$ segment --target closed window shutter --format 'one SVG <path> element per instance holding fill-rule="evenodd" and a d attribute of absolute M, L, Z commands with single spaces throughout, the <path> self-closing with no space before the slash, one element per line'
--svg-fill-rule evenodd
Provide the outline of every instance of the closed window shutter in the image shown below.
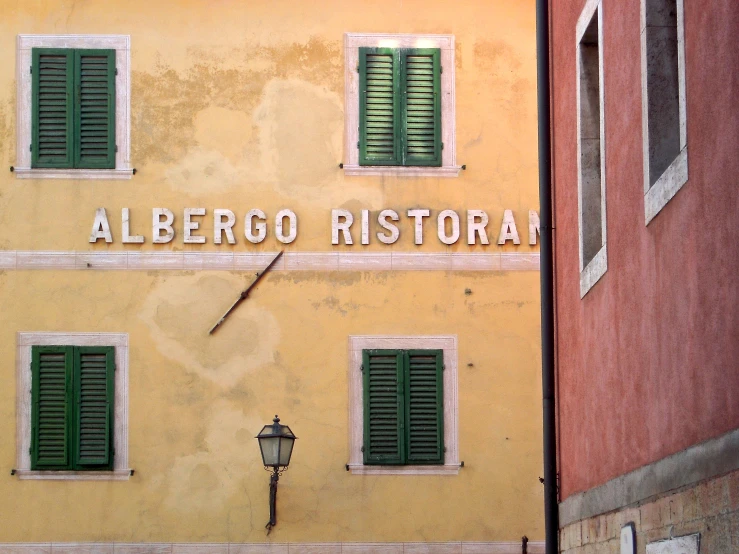
<path fill-rule="evenodd" d="M 402 155 L 400 133 L 400 63 L 398 50 L 387 48 L 359 48 L 360 100 L 359 165 L 402 165 Z"/>
<path fill-rule="evenodd" d="M 74 51 L 66 49 L 52 49 L 32 48 L 32 129 L 31 164 L 33 168 L 72 168 L 74 163 L 73 146 L 73 119 Z"/>
<path fill-rule="evenodd" d="M 417 464 L 444 464 L 444 436 L 443 355 L 442 350 L 409 350 L 405 355 L 407 397 L 406 404 L 406 434 L 408 446 L 407 462 Z"/>
<path fill-rule="evenodd" d="M 76 82 L 75 87 L 75 168 L 115 168 L 115 50 L 75 50 Z"/>
<path fill-rule="evenodd" d="M 73 353 L 73 347 L 57 346 L 34 346 L 32 350 L 32 432 L 31 465 L 32 469 L 69 469 L 70 464 L 69 455 L 69 422 L 71 418 Z"/>
<path fill-rule="evenodd" d="M 114 371 L 115 360 L 113 347 L 77 347 L 75 357 L 75 393 L 76 401 L 75 418 L 76 428 L 75 439 L 76 465 L 83 469 L 95 467 L 101 469 L 110 468 L 112 459 L 112 438 Z"/>
<path fill-rule="evenodd" d="M 364 409 L 364 464 L 401 464 L 405 461 L 404 419 L 403 352 L 395 350 L 364 350 L 363 355 Z"/>
<path fill-rule="evenodd" d="M 403 141 L 403 164 L 407 166 L 442 166 L 440 75 L 440 49 L 404 49 L 400 51 L 401 67 L 402 116 L 401 134 Z"/>

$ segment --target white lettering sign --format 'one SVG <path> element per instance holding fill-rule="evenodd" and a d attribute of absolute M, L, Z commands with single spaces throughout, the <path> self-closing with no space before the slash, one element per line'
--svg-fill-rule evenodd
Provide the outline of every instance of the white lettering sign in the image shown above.
<path fill-rule="evenodd" d="M 351 229 L 357 216 L 360 221 L 360 245 L 368 245 L 374 240 L 390 245 L 399 241 L 402 227 L 413 231 L 413 244 L 421 246 L 424 242 L 424 218 L 436 216 L 438 241 L 445 245 L 452 245 L 458 242 L 461 236 L 460 212 L 449 209 L 442 210 L 437 213 L 427 208 L 408 208 L 402 222 L 398 212 L 393 209 L 384 209 L 374 212 L 364 208 L 355 213 L 346 209 L 336 208 L 331 210 L 330 228 L 332 245 L 354 245 Z M 212 210 L 213 244 L 222 244 L 225 234 L 225 242 L 231 245 L 236 244 L 234 228 L 240 223 L 232 210 L 219 208 Z M 204 223 L 200 218 L 207 217 L 208 211 L 205 207 L 183 208 L 182 227 L 183 244 L 203 244 L 207 242 L 206 236 L 197 233 Z M 153 208 L 151 241 L 156 244 L 167 244 L 175 238 L 175 215 L 169 208 Z M 261 244 L 266 238 L 269 230 L 268 217 L 262 209 L 254 208 L 246 212 L 243 221 L 243 235 L 250 244 Z M 490 245 L 487 228 L 490 218 L 484 210 L 467 210 L 467 245 Z M 274 236 L 280 243 L 289 244 L 297 239 L 298 222 L 296 213 L 289 209 L 281 209 L 274 217 Z M 102 238 L 107 244 L 114 242 L 105 207 L 96 209 L 89 242 L 95 243 Z M 500 231 L 497 242 L 501 246 L 510 241 L 515 245 L 521 244 L 512 210 L 504 210 Z M 121 208 L 121 235 L 123 244 L 144 244 L 145 236 L 132 234 L 130 208 Z M 539 233 L 539 217 L 536 211 L 530 210 L 528 216 L 529 244 L 535 247 Z"/>
<path fill-rule="evenodd" d="M 106 243 L 112 243 L 113 241 L 108 220 L 107 217 L 105 208 L 97 208 L 89 241 L 94 244 L 98 239 L 103 238 Z"/>
<path fill-rule="evenodd" d="M 206 237 L 193 235 L 192 232 L 199 228 L 199 222 L 192 221 L 192 216 L 204 216 L 206 212 L 205 208 L 184 208 L 184 243 L 197 244 L 201 244 L 206 242 Z"/>
<path fill-rule="evenodd" d="M 161 244 L 170 242 L 174 237 L 175 233 L 172 225 L 174 221 L 174 215 L 168 208 L 154 208 L 152 211 L 152 233 L 153 237 L 152 242 Z M 161 222 L 161 216 L 165 216 L 165 221 Z M 159 234 L 161 231 L 165 231 L 164 235 Z"/>

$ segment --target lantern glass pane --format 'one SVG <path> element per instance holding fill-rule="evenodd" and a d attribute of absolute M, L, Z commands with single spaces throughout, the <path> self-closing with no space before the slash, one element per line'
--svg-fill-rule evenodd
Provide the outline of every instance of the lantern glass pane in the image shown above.
<path fill-rule="evenodd" d="M 282 466 L 287 466 L 289 463 L 294 442 L 294 438 L 285 438 L 284 436 L 281 440 L 281 444 L 279 464 Z"/>
<path fill-rule="evenodd" d="M 261 438 L 259 439 L 262 452 L 263 462 L 265 466 L 273 466 L 278 464 L 279 458 L 279 445 L 280 439 L 277 437 L 271 437 L 267 438 Z"/>

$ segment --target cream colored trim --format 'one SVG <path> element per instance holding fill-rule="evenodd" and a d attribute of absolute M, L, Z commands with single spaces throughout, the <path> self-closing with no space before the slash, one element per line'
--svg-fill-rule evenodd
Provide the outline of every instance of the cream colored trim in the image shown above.
<path fill-rule="evenodd" d="M 576 24 L 576 44 L 579 44 L 582 40 L 584 34 L 592 19 L 596 9 L 600 6 L 602 0 L 586 0 Z"/>
<path fill-rule="evenodd" d="M 147 554 L 349 554 L 365 554 L 369 552 L 373 554 L 521 554 L 521 541 L 502 542 L 455 542 L 360 543 L 356 542 L 310 543 L 113 543 L 0 543 L 0 554 L 64 554 L 68 553 Z M 544 554 L 544 541 L 528 541 L 528 554 Z"/>
<path fill-rule="evenodd" d="M 17 389 L 16 404 L 17 408 L 16 455 L 16 471 L 19 479 L 82 480 L 127 480 L 130 473 L 128 463 L 128 333 L 76 333 L 54 332 L 17 332 Z M 116 366 L 115 378 L 114 437 L 114 468 L 111 472 L 41 471 L 32 471 L 29 451 L 31 443 L 31 347 L 40 345 L 107 346 L 114 346 Z"/>
<path fill-rule="evenodd" d="M 17 178 L 92 179 L 130 179 L 132 175 L 130 164 L 130 36 L 126 35 L 17 35 L 16 77 L 17 87 L 17 135 L 15 171 Z M 118 73 L 116 80 L 116 144 L 118 149 L 116 155 L 116 170 L 73 170 L 31 169 L 31 153 L 29 147 L 31 143 L 32 123 L 31 111 L 32 101 L 32 83 L 30 71 L 33 47 L 54 48 L 67 48 L 112 49 L 116 50 L 116 66 Z"/>
<path fill-rule="evenodd" d="M 428 35 L 364 33 L 345 33 L 344 38 L 345 62 L 345 145 L 344 168 L 345 175 L 373 175 L 406 177 L 457 177 L 461 168 L 456 162 L 455 69 L 455 40 L 453 35 Z M 405 168 L 376 166 L 371 167 L 359 166 L 359 153 L 356 147 L 359 139 L 359 101 L 358 48 L 363 47 L 376 47 L 383 46 L 394 48 L 404 48 L 419 47 L 440 49 L 440 59 L 443 70 L 441 77 L 442 142 L 444 146 L 442 152 L 442 166 L 438 168 L 424 167 L 409 167 Z"/>
<path fill-rule="evenodd" d="M 36 179 L 40 178 L 53 179 L 94 179 L 117 180 L 126 180 L 131 178 L 133 174 L 133 169 L 44 169 L 18 168 L 13 168 L 17 178 L 26 179 Z"/>
<path fill-rule="evenodd" d="M 21 479 L 32 480 L 65 480 L 88 481 L 125 481 L 129 479 L 131 469 L 107 471 L 38 471 L 21 469 L 16 471 L 16 475 Z"/>
<path fill-rule="evenodd" d="M 376 475 L 456 475 L 459 471 L 458 424 L 457 335 L 423 336 L 390 336 L 358 335 L 349 337 L 349 426 L 350 430 L 349 443 L 349 468 L 353 474 Z M 445 368 L 443 373 L 444 411 L 444 444 L 446 449 L 444 466 L 364 466 L 361 449 L 363 441 L 363 411 L 362 374 L 360 370 L 362 363 L 362 352 L 365 349 L 442 349 Z"/>
<path fill-rule="evenodd" d="M 676 0 L 678 67 L 678 92 L 680 147 L 680 151 L 676 157 L 654 184 L 650 188 L 649 165 L 648 85 L 648 68 L 646 6 L 647 0 L 641 0 L 641 69 L 642 115 L 643 171 L 645 219 L 646 226 L 676 194 L 688 180 L 687 118 L 685 40 L 684 17 L 684 0 Z"/>
<path fill-rule="evenodd" d="M 582 299 L 594 285 L 605 273 L 607 269 L 607 246 L 604 245 L 586 267 L 580 272 L 580 295 Z"/>
<path fill-rule="evenodd" d="M 648 225 L 651 221 L 661 210 L 677 193 L 688 180 L 688 149 L 686 145 L 683 149 L 650 189 L 646 192 L 644 201 L 645 209 L 645 224 Z"/>
<path fill-rule="evenodd" d="M 584 239 L 582 215 L 583 192 L 582 187 L 582 168 L 580 120 L 581 86 L 581 73 L 579 57 L 576 64 L 577 128 L 578 203 L 579 258 L 580 280 L 580 294 L 582 298 L 607 271 L 606 180 L 605 93 L 603 51 L 604 46 L 603 25 L 603 9 L 601 0 L 587 0 L 579 17 L 576 27 L 576 52 L 582 40 L 585 33 L 594 16 L 597 17 L 598 25 L 599 104 L 599 116 L 601 203 L 601 228 L 602 246 L 590 262 L 584 267 Z"/>
<path fill-rule="evenodd" d="M 117 252 L 37 251 L 0 251 L 0 270 L 211 270 L 250 271 L 263 269 L 277 253 L 196 252 L 135 252 L 121 251 Z M 539 271 L 539 252 L 469 253 L 446 252 L 432 253 L 405 252 L 286 252 L 272 269 L 279 271 Z"/>
<path fill-rule="evenodd" d="M 389 166 L 365 166 L 344 164 L 344 171 L 346 176 L 360 176 L 364 175 L 377 176 L 408 177 L 457 177 L 461 171 L 461 167 L 456 166 L 446 167 L 411 167 Z"/>

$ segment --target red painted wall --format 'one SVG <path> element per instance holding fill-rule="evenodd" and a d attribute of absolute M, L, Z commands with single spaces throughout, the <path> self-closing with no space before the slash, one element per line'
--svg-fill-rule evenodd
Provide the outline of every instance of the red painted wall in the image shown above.
<path fill-rule="evenodd" d="M 739 40 L 739 2 L 735 0 L 685 1 L 687 116 L 689 181 L 645 228 L 642 165 L 640 22 L 640 0 L 603 0 L 608 271 L 582 300 L 579 296 L 575 26 L 585 1 L 552 2 L 553 117 L 555 244 L 559 452 L 562 499 L 698 443 L 739 427 Z"/>

